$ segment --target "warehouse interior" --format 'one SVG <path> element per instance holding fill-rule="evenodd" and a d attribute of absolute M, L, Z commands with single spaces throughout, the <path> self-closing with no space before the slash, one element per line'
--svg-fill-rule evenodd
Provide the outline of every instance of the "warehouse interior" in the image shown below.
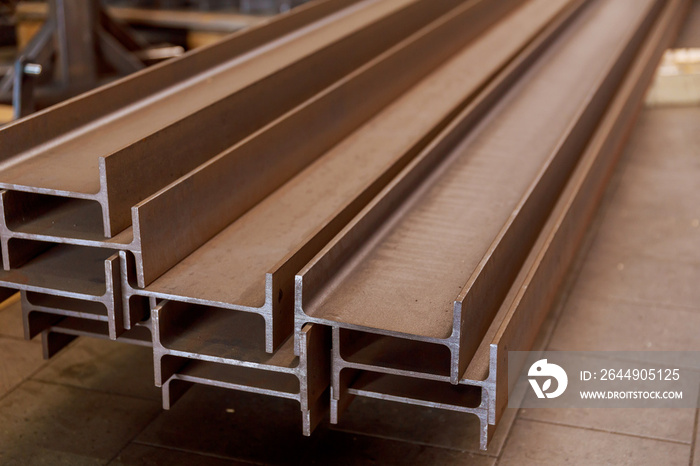
<path fill-rule="evenodd" d="M 0 187 L 2 257 L 0 326 L 0 465 L 246 465 L 250 464 L 387 465 L 700 465 L 700 385 L 690 395 L 694 408 L 515 408 L 497 365 L 508 351 L 700 352 L 700 0 L 427 1 L 423 0 L 199 1 L 111 1 L 62 23 L 61 11 L 76 11 L 77 0 L 3 2 L 0 39 Z M 527 156 L 543 143 L 550 128 L 552 170 L 525 172 Z M 92 24 L 73 63 L 76 39 L 60 39 L 71 24 Z M 98 194 L 60 187 L 63 181 L 97 171 L 90 183 Z M 415 310 L 434 306 L 434 295 L 446 295 L 450 307 L 432 320 Z M 482 250 L 473 246 L 490 223 L 497 226 Z M 120 178 L 116 154 L 136 167 Z M 700 357 L 692 356 L 684 370 L 700 375 Z M 486 180 L 488 163 L 510 175 Z M 82 153 L 95 159 L 88 168 L 71 163 Z M 547 119 L 538 135 L 522 121 Z M 472 274 L 473 265 L 494 264 L 493 273 Z M 162 97 L 164 111 L 148 113 L 148 105 Z M 255 280 L 236 279 L 256 271 Z"/>

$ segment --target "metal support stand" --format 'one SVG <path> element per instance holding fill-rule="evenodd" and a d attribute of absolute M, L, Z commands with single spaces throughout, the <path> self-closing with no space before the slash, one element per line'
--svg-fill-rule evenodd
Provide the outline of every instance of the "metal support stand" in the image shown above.
<path fill-rule="evenodd" d="M 46 23 L 21 53 L 15 67 L 8 70 L 0 81 L 0 100 L 13 102 L 16 116 L 23 116 L 33 111 L 34 106 L 44 107 L 78 94 L 96 86 L 106 79 L 135 72 L 145 67 L 144 59 L 149 45 L 137 37 L 125 26 L 110 18 L 99 0 L 49 0 L 49 9 Z M 25 69 L 27 64 L 37 65 L 42 72 L 40 77 Z"/>
<path fill-rule="evenodd" d="M 15 63 L 13 71 L 14 76 L 13 87 L 13 119 L 18 119 L 35 111 L 34 92 L 35 84 L 37 77 L 41 74 L 42 70 L 41 64 L 27 63 L 26 57 L 20 57 Z"/>

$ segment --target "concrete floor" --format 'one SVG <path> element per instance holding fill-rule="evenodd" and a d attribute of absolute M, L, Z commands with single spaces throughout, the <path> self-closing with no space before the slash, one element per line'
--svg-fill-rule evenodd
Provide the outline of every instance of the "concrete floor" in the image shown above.
<path fill-rule="evenodd" d="M 18 303 L 4 305 L 0 312 L 0 464 L 220 465 L 262 463 L 330 464 L 551 465 L 569 464 L 700 465 L 698 409 L 508 410 L 487 452 L 478 452 L 478 423 L 469 415 L 406 406 L 372 400 L 356 400 L 338 426 L 322 426 L 312 439 L 300 436 L 298 405 L 293 402 L 203 386 L 195 387 L 169 411 L 160 410 L 160 393 L 152 384 L 152 360 L 149 349 L 100 340 L 80 339 L 50 361 L 42 361 L 40 342 L 23 340 Z M 700 350 L 700 108 L 694 108 L 650 109 L 643 111 L 619 166 L 561 304 L 542 329 L 541 343 L 551 350 Z M 700 2 L 696 2 L 677 46 L 700 46 Z"/>

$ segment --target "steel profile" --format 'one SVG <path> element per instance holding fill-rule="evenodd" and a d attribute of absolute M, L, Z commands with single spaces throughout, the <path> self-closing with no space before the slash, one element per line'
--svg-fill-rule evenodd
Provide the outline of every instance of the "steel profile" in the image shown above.
<path fill-rule="evenodd" d="M 0 271 L 0 286 L 10 289 L 22 291 L 23 304 L 37 306 L 45 317 L 38 319 L 31 319 L 25 314 L 25 335 L 29 340 L 57 320 L 47 316 L 71 316 L 104 322 L 109 336 L 115 340 L 123 331 L 123 312 L 121 284 L 121 274 L 118 255 L 112 251 L 94 248 L 83 248 L 71 245 L 41 245 L 45 252 L 33 258 L 16 269 L 9 271 Z M 17 250 L 21 250 L 24 240 L 18 240 Z"/>
<path fill-rule="evenodd" d="M 507 351 L 529 350 L 589 226 L 660 55 L 680 25 L 685 0 L 544 0 L 514 1 L 325 0 L 203 50 L 93 92 L 0 131 L 4 150 L 0 174 L 38 182 L 0 184 L 0 243 L 5 271 L 0 271 L 0 287 L 20 290 L 26 338 L 41 334 L 47 359 L 81 335 L 153 347 L 155 383 L 161 387 L 166 410 L 195 383 L 296 400 L 302 413 L 302 432 L 308 436 L 329 411 L 334 423 L 356 395 L 474 414 L 481 420 L 481 448 L 485 449 L 508 401 Z M 105 195 L 99 199 L 49 186 L 52 163 L 46 158 L 80 141 L 98 141 L 100 132 L 138 116 L 129 126 L 149 118 L 149 102 L 176 102 L 235 69 L 245 75 L 228 91 L 212 90 L 204 100 L 141 128 L 141 136 L 123 127 L 116 140 L 82 151 L 106 169 L 110 157 L 116 171 L 95 178 Z M 218 120 L 234 110 L 243 127 L 217 138 Z M 355 54 L 326 73 L 315 73 L 316 66 L 343 53 Z M 63 180 L 97 186 L 80 168 Z M 266 109 L 253 111 L 249 122 L 240 110 L 255 102 Z M 285 75 L 299 94 L 279 87 Z M 39 144 L 29 143 L 26 131 L 36 129 Z M 104 98 L 104 108 L 79 110 Z M 170 153 L 170 166 L 162 165 L 162 153 Z M 153 168 L 170 172 L 154 179 Z M 256 101 L 256 92 L 271 92 Z"/>
<path fill-rule="evenodd" d="M 638 2 L 597 3 L 588 8 L 531 70 L 522 75 L 520 82 L 477 130 L 458 144 L 430 147 L 305 267 L 297 276 L 296 325 L 312 322 L 339 328 L 334 349 L 334 363 L 347 350 L 356 360 L 333 369 L 332 382 L 334 398 L 342 391 L 340 369 L 351 367 L 401 376 L 420 377 L 457 384 L 470 363 L 579 157 L 662 4 L 649 1 L 641 9 Z M 444 358 L 441 363 L 427 357 L 425 364 L 413 356 L 417 348 Z M 570 69 L 585 61 L 586 69 L 573 76 Z M 620 18 L 626 18 L 627 28 L 619 27 Z M 450 351 L 435 351 L 441 344 Z M 531 118 L 536 108 L 538 119 Z"/>
<path fill-rule="evenodd" d="M 101 233 L 95 229 L 97 222 L 90 225 L 88 212 L 99 213 L 99 207 L 96 203 L 81 199 L 67 200 L 55 197 L 47 204 L 44 194 L 13 191 L 4 191 L 1 195 L 4 215 L 0 233 L 5 268 L 10 270 L 9 277 L 13 276 L 12 269 L 21 268 L 24 263 L 32 260 L 35 255 L 55 243 L 61 244 L 58 250 L 77 250 L 79 246 L 110 249 L 129 249 L 138 259 L 142 259 L 141 237 L 133 238 L 131 228 L 107 240 L 99 239 Z M 296 112 L 291 115 L 297 117 L 283 119 L 285 131 L 297 132 L 301 129 L 293 125 L 303 124 L 309 113 L 327 109 L 338 103 L 338 99 L 346 99 L 346 93 L 368 83 L 368 76 L 375 81 L 387 78 L 381 74 L 388 66 L 405 57 L 408 52 L 415 51 L 416 46 L 410 50 L 401 49 L 405 55 L 389 54 L 395 60 L 389 64 L 385 59 L 379 61 L 384 68 L 375 64 L 366 72 L 342 81 L 346 86 L 336 86 L 332 88 L 333 92 L 326 92 L 319 98 L 312 101 L 318 105 L 301 107 L 307 112 Z M 508 2 L 500 2 L 501 6 L 484 11 L 485 2 L 473 1 L 455 9 L 463 16 L 473 15 L 482 19 L 490 17 L 492 22 L 497 17 L 498 13 L 508 6 Z M 174 231 L 170 228 L 163 230 L 173 214 L 172 210 L 156 209 L 153 213 L 150 225 L 154 231 Z M 110 306 L 112 334 L 114 338 L 131 326 L 131 320 L 125 327 L 120 315 L 114 315 Z M 402 78 L 404 88 L 420 77 L 421 69 L 415 74 L 407 73 L 405 78 L 397 77 L 396 93 L 401 87 Z M 432 34 L 432 42 L 425 40 L 419 43 L 424 49 L 442 37 Z M 363 109 L 365 115 L 382 103 L 381 98 L 377 104 Z M 410 13 L 415 17 L 417 13 L 426 13 L 425 8 L 415 9 Z M 438 54 L 433 51 L 433 63 L 446 53 Z M 440 11 L 439 3 L 431 3 L 433 11 Z M 87 236 L 81 239 L 71 238 L 77 232 Z M 455 21 L 452 14 L 451 33 L 455 30 Z M 461 34 L 467 36 L 476 34 L 478 28 L 471 32 Z M 138 217 L 140 224 L 151 216 Z M 261 137 L 254 140 L 270 145 Z M 94 235 L 85 235 L 92 227 Z M 272 147 L 261 146 L 269 151 L 274 151 Z M 252 149 L 261 149 L 260 145 L 253 145 Z M 405 13 L 398 18 L 407 19 Z M 154 247 L 163 246 L 156 241 Z M 424 14 L 420 21 L 427 21 Z M 266 131 L 262 136 L 271 136 Z M 141 211 L 137 207 L 135 215 Z M 141 265 L 136 270 L 144 270 Z M 143 230 L 137 227 L 137 233 Z M 163 254 L 157 251 L 154 255 Z"/>
<path fill-rule="evenodd" d="M 315 19 L 296 29 L 281 26 L 279 33 L 256 35 L 268 40 L 251 40 L 255 33 L 237 35 L 240 50 L 213 66 L 200 69 L 200 73 L 183 72 L 184 78 L 156 92 L 143 95 L 131 102 L 84 124 L 58 134 L 53 130 L 31 132 L 38 125 L 62 126 L 52 121 L 60 112 L 42 113 L 17 122 L 0 131 L 0 144 L 9 149 L 3 152 L 4 163 L 0 165 L 0 187 L 29 195 L 29 202 L 45 204 L 45 210 L 59 209 L 58 215 L 63 215 L 66 204 L 84 207 L 81 214 L 86 231 L 64 232 L 79 239 L 95 239 L 114 236 L 130 226 L 132 206 L 313 95 L 403 38 L 415 28 L 454 6 L 451 1 L 403 0 L 363 0 L 358 2 L 319 2 L 320 6 L 330 3 L 344 4 L 347 8 L 333 10 L 328 16 L 312 15 Z M 99 97 L 90 94 L 61 105 L 78 112 Z M 162 67 L 125 80 L 145 83 L 163 74 Z M 175 72 L 183 66 L 179 61 L 168 70 Z M 243 106 L 251 110 L 245 112 L 236 111 Z M 90 209 L 85 205 L 91 202 L 98 204 Z M 345 56 L 343 60 L 334 60 L 337 55 Z M 296 92 L 288 92 L 288 86 L 293 86 Z M 96 93 L 108 94 L 109 88 Z M 100 100 L 99 107 L 109 108 Z M 316 71 L 325 63 L 322 73 Z"/>
<path fill-rule="evenodd" d="M 527 42 L 566 6 L 567 2 L 533 2 L 510 15 L 481 38 L 467 46 L 446 65 L 426 78 L 290 181 L 177 264 L 172 244 L 159 237 L 154 243 L 171 256 L 172 268 L 145 288 L 140 289 L 129 254 L 121 253 L 126 273 L 122 285 L 126 294 L 125 305 L 136 295 L 223 307 L 262 314 L 267 322 L 266 345 L 270 352 L 292 332 L 294 273 L 307 261 L 404 166 L 485 86 L 487 82 L 521 50 L 523 42 Z M 183 210 L 182 206 L 167 200 L 189 198 L 179 193 L 198 187 L 205 192 L 215 193 L 230 182 L 227 173 L 236 174 L 235 167 L 224 170 L 226 160 L 215 166 L 216 159 L 204 167 L 210 174 L 194 173 L 201 181 L 184 180 L 138 207 L 150 202 L 162 208 L 148 207 L 151 212 L 164 212 L 166 208 Z M 182 215 L 173 235 L 190 238 L 203 234 L 196 230 L 202 224 L 192 220 L 203 218 L 222 223 L 237 210 L 243 210 L 232 197 L 228 211 L 220 207 L 204 213 L 194 205 L 186 210 L 191 216 Z M 414 62 L 437 54 L 433 41 L 418 41 L 422 37 L 431 38 L 442 29 L 436 26 L 414 40 L 421 48 L 405 46 L 388 56 L 402 63 L 409 52 Z M 457 20 L 470 12 L 467 7 L 447 17 L 443 23 L 457 29 L 463 29 Z M 388 83 L 386 64 L 396 63 L 379 57 L 377 79 Z M 405 115 L 417 106 L 424 108 L 425 118 L 413 121 L 407 120 Z M 138 310 L 126 309 L 125 322 L 140 319 L 141 305 Z M 512 34 L 512 24 L 526 23 L 519 34 Z M 484 109 L 478 106 L 471 116 L 475 122 Z M 492 100 L 503 88 L 494 88 L 490 94 Z M 264 169 L 258 175 L 264 180 L 271 178 Z M 503 44 L 497 53 L 492 52 L 494 43 Z M 212 179 L 214 173 L 219 185 L 206 182 Z M 475 62 L 483 66 L 477 71 L 472 70 Z M 338 194 L 328 196 L 330 185 Z M 444 92 L 441 100 L 435 98 L 438 91 Z M 279 170 L 289 166 L 281 160 Z M 404 69 L 392 65 L 390 69 L 398 71 Z M 369 63 L 368 72 L 377 68 Z M 465 79 L 463 72 L 472 74 Z M 201 200 L 201 195 L 190 198 Z"/>
<path fill-rule="evenodd" d="M 557 300 L 558 292 L 582 242 L 631 129 L 658 60 L 677 32 L 688 2 L 679 0 L 666 3 L 630 67 L 622 83 L 585 150 L 578 164 L 517 277 L 457 386 L 425 379 L 385 373 L 381 367 L 366 367 L 361 372 L 335 351 L 332 363 L 351 369 L 341 379 L 339 395 L 331 399 L 331 420 L 336 423 L 340 414 L 355 395 L 475 414 L 481 422 L 481 448 L 485 450 L 507 403 L 510 390 L 507 365 L 508 351 L 526 351 L 531 349 L 543 320 Z M 333 328 L 333 345 L 338 347 L 340 327 Z"/>
<path fill-rule="evenodd" d="M 144 286 L 230 222 L 252 203 L 250 196 L 260 198 L 295 173 L 288 169 L 280 180 L 280 168 L 265 178 L 254 171 L 249 179 L 239 180 L 248 190 L 239 195 L 230 195 L 228 205 L 222 204 L 203 219 L 180 220 L 184 225 L 182 229 L 165 227 L 182 216 L 177 201 L 182 195 L 192 203 L 211 202 L 215 206 L 229 186 L 220 183 L 233 180 L 213 180 L 204 178 L 234 170 L 233 177 L 249 172 L 247 164 L 261 162 L 254 155 L 280 152 L 269 146 L 277 139 L 302 134 L 313 115 L 323 115 L 330 108 L 348 108 L 341 121 L 320 119 L 316 142 L 322 146 L 308 151 L 316 154 L 370 115 L 398 93 L 421 77 L 426 71 L 420 66 L 409 67 L 407 55 L 418 51 L 436 67 L 439 59 L 459 45 L 459 40 L 452 44 L 439 34 L 459 35 L 462 41 L 474 36 L 510 7 L 510 1 L 500 1 L 493 5 L 480 1 L 472 1 L 455 7 L 456 13 L 446 15 L 452 23 L 430 28 L 409 44 L 413 48 L 401 47 L 381 56 L 318 96 L 217 157 L 212 161 L 137 207 L 132 213 L 136 230 L 130 228 L 107 240 L 101 237 L 99 222 L 88 220 L 99 218 L 100 208 L 96 203 L 82 199 L 48 198 L 42 194 L 7 191 L 2 194 L 2 210 L 4 214 L 0 234 L 5 255 L 4 268 L 13 268 L 8 242 L 16 238 L 132 251 L 136 255 L 139 284 Z M 170 235 L 183 230 L 179 238 L 169 238 L 169 243 L 178 246 L 163 253 L 159 235 Z M 465 22 L 480 23 L 472 28 L 455 31 L 459 19 Z M 441 39 L 444 44 L 430 55 L 426 49 Z M 391 75 L 391 92 L 380 84 Z M 350 98 L 368 103 L 363 106 L 351 105 Z M 306 158 L 297 163 L 297 170 L 310 161 Z M 158 183 L 144 183 L 145 189 L 153 189 Z M 197 214 L 204 215 L 207 210 L 193 209 Z M 254 192 L 261 186 L 265 186 L 265 192 Z M 40 252 L 26 250 L 24 256 Z M 197 121 L 209 121 L 200 114 Z M 259 182 L 252 175 L 268 181 Z M 183 186 L 190 191 L 181 193 Z"/>
<path fill-rule="evenodd" d="M 295 400 L 299 402 L 302 414 L 303 433 L 308 436 L 326 414 L 329 402 L 328 381 L 330 366 L 330 340 L 329 329 L 311 325 L 302 328 L 299 335 L 301 347 L 299 357 L 294 352 L 294 338 L 290 338 L 273 354 L 267 353 L 264 343 L 264 323 L 261 317 L 251 313 L 175 302 L 165 300 L 150 309 L 156 385 L 162 387 L 164 408 L 168 409 L 192 384 L 203 384 Z"/>

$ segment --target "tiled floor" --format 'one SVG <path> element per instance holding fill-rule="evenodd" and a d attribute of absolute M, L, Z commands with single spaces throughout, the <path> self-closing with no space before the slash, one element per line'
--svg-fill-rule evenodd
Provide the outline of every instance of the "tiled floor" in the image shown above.
<path fill-rule="evenodd" d="M 363 399 L 355 402 L 337 428 L 322 427 L 312 439 L 300 436 L 298 405 L 293 402 L 208 387 L 195 387 L 169 411 L 161 411 L 159 391 L 153 386 L 150 349 L 105 341 L 80 339 L 48 362 L 42 360 L 40 343 L 23 341 L 18 303 L 0 309 L 0 464 L 226 465 L 260 463 L 334 464 L 545 465 L 576 464 L 685 465 L 700 466 L 700 438 L 697 409 L 508 410 L 487 452 L 477 450 L 478 424 L 472 416 Z M 645 109 L 610 187 L 589 242 L 570 281 L 571 291 L 543 329 L 542 342 L 552 350 L 700 350 L 700 108 Z M 697 46 L 699 27 L 686 29 L 678 43 Z M 700 2 L 689 16 L 700 26 Z"/>

